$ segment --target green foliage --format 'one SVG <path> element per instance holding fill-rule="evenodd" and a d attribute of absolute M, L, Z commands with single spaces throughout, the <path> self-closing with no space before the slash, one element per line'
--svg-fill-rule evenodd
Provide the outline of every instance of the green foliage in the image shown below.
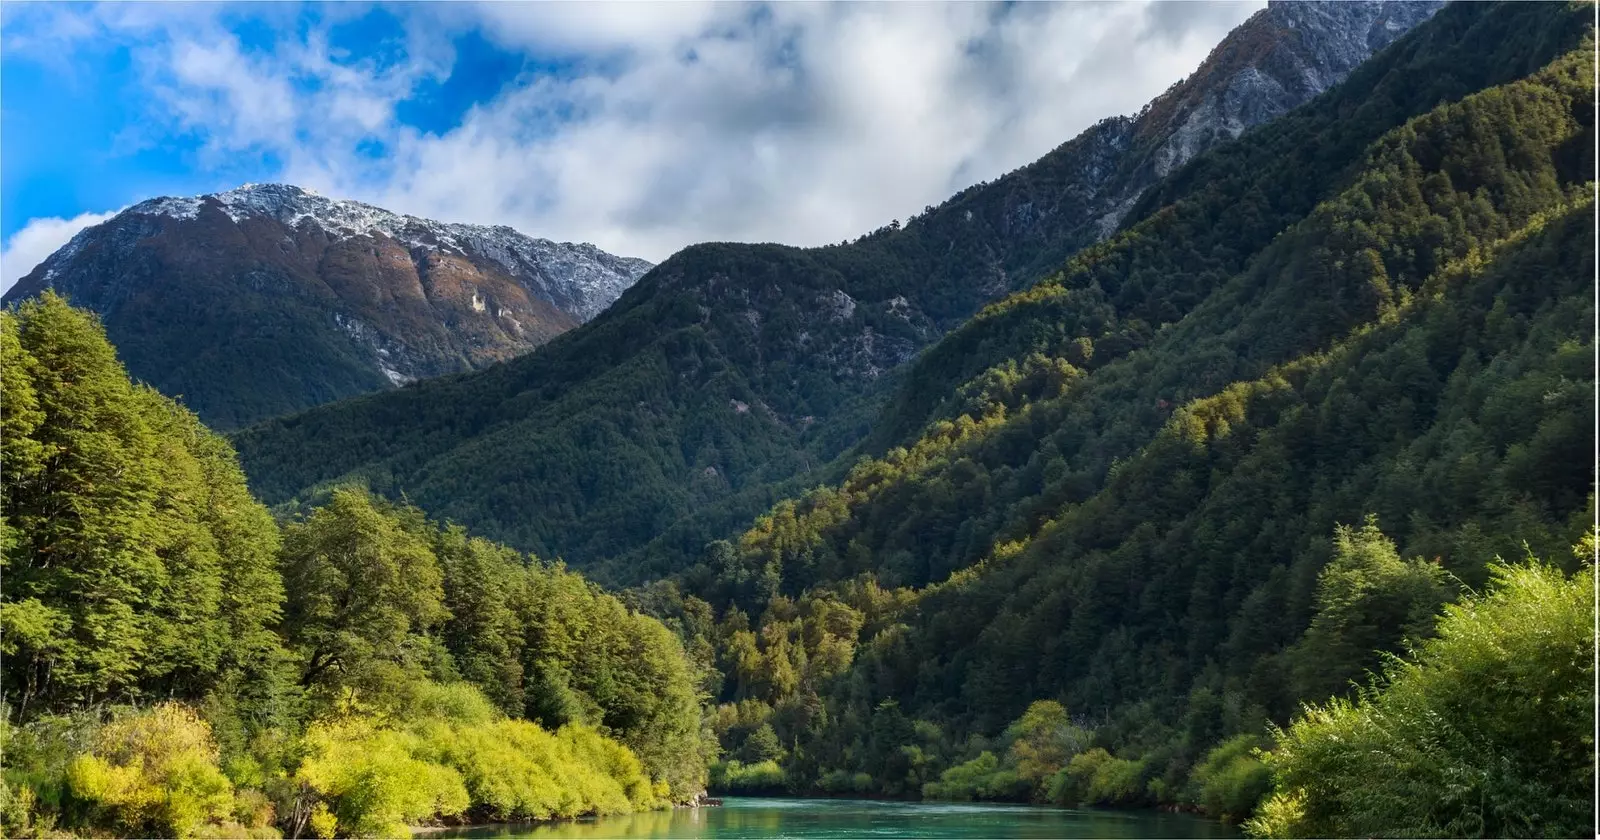
<path fill-rule="evenodd" d="M 842 770 L 834 770 L 821 774 L 816 783 L 817 790 L 826 794 L 866 794 L 872 792 L 876 786 L 874 779 L 868 774 L 863 772 L 852 773 Z"/>
<path fill-rule="evenodd" d="M 444 620 L 441 570 L 426 541 L 374 506 L 367 494 L 352 490 L 335 491 L 328 504 L 285 529 L 283 556 L 284 581 L 290 596 L 286 611 L 289 641 L 303 656 L 300 684 L 328 692 L 347 686 L 359 686 L 373 693 L 385 694 L 383 679 L 413 680 L 423 672 L 418 638 Z"/>
<path fill-rule="evenodd" d="M 1490 592 L 1447 607 L 1434 638 L 1420 644 L 1411 660 L 1391 659 L 1379 680 L 1355 698 L 1306 708 L 1289 729 L 1280 731 L 1269 760 L 1278 790 L 1249 827 L 1254 835 L 1278 837 L 1359 836 L 1472 837 L 1580 836 L 1593 829 L 1594 573 L 1591 565 L 1568 579 L 1558 569 L 1536 562 L 1495 568 Z"/>
<path fill-rule="evenodd" d="M 233 813 L 234 789 L 217 765 L 218 753 L 208 725 L 189 708 L 170 702 L 112 720 L 99 731 L 93 751 L 78 756 L 67 768 L 66 781 L 70 795 L 92 811 L 94 823 L 108 825 L 128 836 L 164 836 L 181 838 L 216 835 Z"/>
<path fill-rule="evenodd" d="M 657 620 L 635 613 L 576 574 L 557 568 L 529 567 L 524 624 L 527 642 L 523 653 L 529 671 L 543 675 L 544 685 L 556 685 L 561 692 L 571 692 L 569 704 L 588 710 L 581 717 L 559 712 L 547 716 L 529 714 L 553 727 L 572 721 L 588 722 L 627 744 L 641 759 L 652 774 L 668 783 L 674 801 L 686 800 L 703 787 L 709 757 L 702 737 L 697 676 L 685 657 L 681 642 Z"/>
<path fill-rule="evenodd" d="M 770 723 L 763 723 L 747 736 L 741 749 L 746 758 L 752 762 L 757 763 L 768 761 L 775 761 L 784 757 L 785 752 L 777 736 Z"/>
<path fill-rule="evenodd" d="M 1053 778 L 1049 794 L 1051 800 L 1061 805 L 1134 806 L 1149 803 L 1144 763 L 1115 757 L 1102 748 L 1096 747 L 1077 755 Z"/>
<path fill-rule="evenodd" d="M 463 528 L 452 525 L 436 532 L 432 547 L 441 567 L 443 582 L 443 604 L 449 615 L 442 627 L 441 638 L 463 678 L 481 687 L 506 714 L 519 715 L 525 711 L 527 700 L 519 640 L 523 630 L 519 612 L 526 589 L 523 558 L 513 551 L 478 538 L 469 537 Z"/>
<path fill-rule="evenodd" d="M 1290 654 L 1296 670 L 1296 696 L 1318 699 L 1338 693 L 1351 678 L 1375 669 L 1383 654 L 1401 651 L 1401 642 L 1430 636 L 1435 613 L 1449 598 L 1442 569 L 1419 559 L 1401 561 L 1392 542 L 1380 532 L 1375 516 L 1370 516 L 1359 530 L 1341 524 L 1335 529 L 1334 556 L 1319 574 L 1315 613 L 1303 639 Z"/>
<path fill-rule="evenodd" d="M 0 601 L 5 700 L 0 744 L 5 756 L 0 822 L 8 836 L 42 836 L 58 831 L 177 836 L 396 835 L 408 824 L 448 817 L 537 818 L 623 812 L 687 800 L 702 789 L 709 749 L 701 731 L 699 674 L 672 633 L 576 575 L 430 521 L 419 511 L 346 488 L 280 529 L 248 492 L 229 446 L 177 405 L 129 382 L 95 320 L 48 294 L 0 316 L 3 400 L 4 589 Z M 107 708 L 107 701 L 158 698 L 159 705 Z M 528 719 L 550 709 L 562 716 L 542 727 Z"/>
<path fill-rule="evenodd" d="M 925 798 L 962 801 L 983 800 L 1011 800 L 1026 799 L 1030 786 L 1028 781 L 1019 777 L 1016 770 L 1003 767 L 994 753 L 985 750 L 975 758 L 944 771 L 937 782 L 929 782 L 923 786 L 922 794 Z"/>
<path fill-rule="evenodd" d="M 571 723 L 591 726 L 627 745 L 678 802 L 689 798 L 704 785 L 706 763 L 695 674 L 677 638 L 656 620 L 637 614 L 575 573 L 524 559 L 514 551 L 467 535 L 460 527 L 431 525 L 415 508 L 395 507 L 354 489 L 336 490 L 327 504 L 285 529 L 285 572 L 293 593 L 286 615 L 290 639 L 304 664 L 302 681 L 330 705 L 346 690 L 404 716 L 428 713 L 412 686 L 434 679 L 462 677 L 479 686 L 501 712 L 534 720 L 553 732 Z"/>
<path fill-rule="evenodd" d="M 1006 730 L 1006 736 L 1011 739 L 1007 762 L 1014 765 L 1019 778 L 1032 785 L 1036 794 L 1042 793 L 1041 786 L 1078 754 L 1088 747 L 1091 733 L 1071 722 L 1064 707 L 1055 701 L 1036 701 Z"/>
<path fill-rule="evenodd" d="M 658 807 L 658 793 L 632 751 L 584 726 L 571 724 L 552 734 L 529 722 L 502 717 L 478 692 L 464 686 L 431 686 L 436 701 L 433 714 L 417 714 L 396 727 L 354 709 L 325 722 L 314 723 L 306 733 L 307 756 L 295 779 L 318 797 L 333 821 L 321 820 L 338 834 L 356 837 L 392 837 L 405 834 L 405 826 L 471 812 L 484 819 L 544 819 L 615 813 Z"/>
<path fill-rule="evenodd" d="M 1059 788 L 1066 769 L 1088 750 L 1094 733 L 1071 721 L 1064 707 L 1057 701 L 1035 701 L 1002 735 L 1003 754 L 984 748 L 972 759 L 952 766 L 942 772 L 937 781 L 925 783 L 920 791 L 925 798 L 967 801 L 978 800 L 1060 802 L 1065 794 Z"/>
<path fill-rule="evenodd" d="M 736 760 L 715 763 L 711 766 L 709 789 L 712 793 L 736 795 L 769 795 L 786 793 L 789 789 L 786 775 L 775 759 L 766 759 L 746 764 Z"/>
<path fill-rule="evenodd" d="M 68 708 L 110 698 L 126 699 L 149 695 L 195 697 L 218 679 L 231 680 L 266 698 L 278 692 L 271 668 L 282 589 L 274 566 L 279 537 L 269 514 L 250 497 L 229 446 L 176 404 L 129 381 L 97 321 L 49 293 L 0 316 L 6 410 L 3 476 L 5 585 L 0 601 L 5 699 L 18 716 L 38 708 Z"/>
<path fill-rule="evenodd" d="M 350 836 L 403 836 L 407 826 L 472 812 L 480 818 L 497 821 L 609 814 L 656 807 L 662 802 L 638 759 L 627 748 L 582 725 L 572 724 L 552 733 L 532 723 L 503 717 L 475 688 L 460 684 L 426 687 L 420 708 L 403 722 L 391 724 L 356 707 L 312 725 L 306 735 L 307 755 L 294 780 L 314 795 L 328 816 L 320 818 L 323 829 Z"/>
<path fill-rule="evenodd" d="M 1258 755 L 1267 744 L 1262 737 L 1247 734 L 1233 737 L 1209 751 L 1190 773 L 1191 801 L 1209 814 L 1231 822 L 1239 822 L 1251 816 L 1262 801 L 1272 790 L 1272 772 Z"/>

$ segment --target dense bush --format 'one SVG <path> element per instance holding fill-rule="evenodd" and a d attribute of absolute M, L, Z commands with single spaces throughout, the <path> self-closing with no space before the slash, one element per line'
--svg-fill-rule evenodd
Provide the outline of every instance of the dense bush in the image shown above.
<path fill-rule="evenodd" d="M 926 783 L 922 790 L 923 798 L 961 801 L 984 800 L 1014 801 L 1027 798 L 1030 787 L 1029 781 L 1020 777 L 1015 769 L 1004 766 L 993 752 L 983 751 L 975 758 L 945 770 L 937 782 Z"/>
<path fill-rule="evenodd" d="M 1238 822 L 1251 816 L 1261 802 L 1272 790 L 1272 773 L 1258 753 L 1267 745 L 1264 738 L 1252 735 L 1239 735 L 1226 741 L 1209 751 L 1201 761 L 1195 765 L 1189 775 L 1190 801 L 1208 814 L 1232 822 Z"/>
<path fill-rule="evenodd" d="M 1434 638 L 1422 643 L 1410 660 L 1391 660 L 1381 679 L 1355 697 L 1308 708 L 1288 729 L 1278 732 L 1269 763 L 1277 781 L 1276 792 L 1249 826 L 1252 834 L 1275 837 L 1388 836 L 1552 837 L 1589 836 L 1594 820 L 1594 569 L 1590 565 L 1569 578 L 1552 566 L 1534 563 L 1496 567 L 1490 591 L 1447 607 Z M 1592 542 L 1582 553 L 1592 558 Z"/>
<path fill-rule="evenodd" d="M 67 769 L 67 785 L 71 795 L 88 809 L 93 823 L 107 825 L 130 836 L 163 836 L 180 837 L 214 836 L 234 812 L 233 786 L 218 768 L 218 753 L 208 725 L 190 708 L 171 702 L 114 718 L 100 730 L 91 752 L 76 757 Z"/>
<path fill-rule="evenodd" d="M 1069 805 L 1129 806 L 1149 803 L 1149 796 L 1146 789 L 1145 765 L 1141 762 L 1115 757 L 1102 748 L 1095 747 L 1075 756 L 1052 779 L 1049 795 L 1052 802 Z"/>
<path fill-rule="evenodd" d="M 305 737 L 308 755 L 295 776 L 317 797 L 309 823 L 318 836 L 394 837 L 408 835 L 408 825 L 461 814 L 471 803 L 461 776 L 452 769 L 417 757 L 425 743 L 413 733 L 386 728 L 369 718 L 352 716 L 312 724 Z"/>
<path fill-rule="evenodd" d="M 869 774 L 862 772 L 852 773 L 842 770 L 833 770 L 821 774 L 815 784 L 818 791 L 829 795 L 850 794 L 864 794 L 872 792 L 878 784 Z"/>
<path fill-rule="evenodd" d="M 542 819 L 621 813 L 664 805 L 665 784 L 654 786 L 631 751 L 582 724 L 568 724 L 553 734 L 530 722 L 505 718 L 473 687 L 459 684 L 426 687 L 431 710 L 421 710 L 395 725 L 356 710 L 312 725 L 306 737 L 308 753 L 296 779 L 317 796 L 335 833 L 354 836 L 391 836 L 404 833 L 405 826 L 471 814 L 476 818 L 496 821 Z"/>
<path fill-rule="evenodd" d="M 775 760 L 767 759 L 748 764 L 735 760 L 715 763 L 711 766 L 709 789 L 712 793 L 743 795 L 781 794 L 789 790 L 787 776 Z"/>

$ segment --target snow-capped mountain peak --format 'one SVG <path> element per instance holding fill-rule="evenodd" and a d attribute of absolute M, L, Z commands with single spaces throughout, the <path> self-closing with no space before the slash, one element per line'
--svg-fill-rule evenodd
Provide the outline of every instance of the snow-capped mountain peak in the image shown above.
<path fill-rule="evenodd" d="M 295 185 L 274 183 L 248 183 L 228 191 L 189 197 L 158 197 L 133 206 L 127 213 L 195 220 L 210 202 L 237 225 L 253 218 L 271 219 L 294 229 L 310 223 L 336 239 L 382 234 L 412 249 L 422 249 L 492 260 L 511 276 L 525 278 L 534 292 L 585 321 L 601 312 L 652 265 L 648 261 L 611 255 L 588 243 L 561 243 L 526 235 L 510 227 L 442 222 L 400 213 L 355 200 L 330 198 Z"/>
<path fill-rule="evenodd" d="M 97 312 L 132 375 L 169 394 L 183 395 L 187 404 L 215 427 L 232 428 L 333 400 L 433 376 L 476 369 L 520 355 L 599 314 L 652 266 L 643 260 L 614 256 L 590 244 L 561 243 L 525 235 L 509 227 L 438 222 L 283 184 L 250 184 L 203 196 L 151 198 L 79 233 L 5 293 L 7 304 L 52 289 Z"/>

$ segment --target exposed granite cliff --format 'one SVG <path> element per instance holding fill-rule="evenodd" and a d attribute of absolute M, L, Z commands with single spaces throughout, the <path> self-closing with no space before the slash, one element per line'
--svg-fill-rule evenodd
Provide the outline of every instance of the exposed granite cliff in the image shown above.
<path fill-rule="evenodd" d="M 1349 0 L 1341 2 L 1310 2 L 1276 0 L 1228 34 L 1194 73 L 1169 88 L 1135 115 L 1106 118 L 1035 162 L 988 183 L 974 186 L 932 212 L 933 217 L 957 208 L 968 223 L 989 227 L 1009 248 L 996 251 L 992 273 L 982 282 L 997 291 L 1026 285 L 1059 264 L 1067 255 L 1114 232 L 1146 188 L 1204 151 L 1304 104 L 1344 79 L 1358 65 L 1442 8 L 1444 0 Z"/>

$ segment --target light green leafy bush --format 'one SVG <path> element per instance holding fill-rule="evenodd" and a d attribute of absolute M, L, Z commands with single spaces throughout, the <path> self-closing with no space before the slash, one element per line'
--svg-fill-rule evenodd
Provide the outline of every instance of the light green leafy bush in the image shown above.
<path fill-rule="evenodd" d="M 67 768 L 67 784 L 73 796 L 104 817 L 103 822 L 135 836 L 191 837 L 217 834 L 234 812 L 234 787 L 218 768 L 216 747 L 207 724 L 191 709 L 178 703 L 165 703 L 114 719 L 100 731 L 93 751 L 76 757 Z"/>
<path fill-rule="evenodd" d="M 768 759 L 748 764 L 735 760 L 714 764 L 711 769 L 710 790 L 716 793 L 739 794 L 773 794 L 787 792 L 788 782 L 786 775 L 775 760 Z"/>
<path fill-rule="evenodd" d="M 1209 751 L 1203 759 L 1195 765 L 1190 775 L 1191 802 L 1199 806 L 1208 814 L 1233 822 L 1248 818 L 1272 789 L 1271 771 L 1257 754 L 1263 744 L 1261 738 L 1253 735 L 1240 735 L 1226 741 Z"/>
<path fill-rule="evenodd" d="M 1552 566 L 1532 563 L 1495 568 L 1492 592 L 1446 607 L 1435 638 L 1421 644 L 1410 661 L 1391 660 L 1380 682 L 1351 699 L 1310 707 L 1286 730 L 1278 732 L 1269 762 L 1277 781 L 1276 792 L 1247 826 L 1254 835 L 1278 837 L 1355 836 L 1577 836 L 1589 834 L 1594 816 L 1593 567 L 1568 578 Z"/>

